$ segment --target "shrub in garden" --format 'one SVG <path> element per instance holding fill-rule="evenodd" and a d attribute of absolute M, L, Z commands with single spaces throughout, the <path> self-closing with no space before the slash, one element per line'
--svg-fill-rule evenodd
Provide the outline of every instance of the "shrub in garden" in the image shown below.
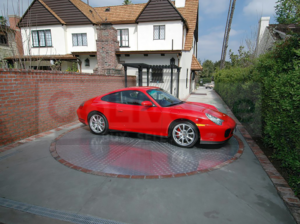
<path fill-rule="evenodd" d="M 288 181 L 296 194 L 300 195 L 300 39 L 298 35 L 294 35 L 278 45 L 270 52 L 260 57 L 254 64 L 244 68 L 236 67 L 219 71 L 215 76 L 215 90 L 217 91 L 239 119 L 250 127 L 255 135 L 261 133 L 264 143 L 269 147 L 273 149 L 273 157 L 281 161 L 281 165 L 289 175 Z"/>

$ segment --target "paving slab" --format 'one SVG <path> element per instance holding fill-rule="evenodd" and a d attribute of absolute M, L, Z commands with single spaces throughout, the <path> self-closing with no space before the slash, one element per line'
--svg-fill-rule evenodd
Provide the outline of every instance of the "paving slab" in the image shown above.
<path fill-rule="evenodd" d="M 134 224 L 195 223 L 272 223 L 295 223 L 294 219 L 278 194 L 273 184 L 253 153 L 240 133 L 236 133 L 246 147 L 241 157 L 232 163 L 217 170 L 191 176 L 166 179 L 127 179 L 106 177 L 89 174 L 68 168 L 57 161 L 50 155 L 49 148 L 51 143 L 57 136 L 71 128 L 78 127 L 79 124 L 73 126 L 21 145 L 0 154 L 0 197 L 41 207 L 77 214 Z M 36 223 L 44 218 L 43 217 L 0 207 L 0 222 L 17 223 L 12 214 L 16 215 L 17 219 L 27 223 Z M 214 91 L 201 88 L 196 93 L 204 93 L 208 95 L 193 95 L 187 100 L 214 104 L 221 112 L 226 112 L 223 101 L 219 99 Z M 52 223 L 50 219 L 39 223 Z"/>

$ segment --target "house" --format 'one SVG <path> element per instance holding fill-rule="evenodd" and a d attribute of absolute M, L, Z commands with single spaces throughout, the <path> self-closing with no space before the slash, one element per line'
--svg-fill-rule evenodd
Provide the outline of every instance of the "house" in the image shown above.
<path fill-rule="evenodd" d="M 300 33 L 300 26 L 293 24 L 288 25 L 286 24 L 269 24 L 270 18 L 271 17 L 261 17 L 259 24 L 258 34 L 257 38 L 255 54 L 256 57 L 269 51 L 273 48 L 274 44 L 279 41 L 284 40 L 289 37 L 289 33 L 292 32 Z"/>
<path fill-rule="evenodd" d="M 76 63 L 78 71 L 84 73 L 121 74 L 132 75 L 142 75 L 137 85 L 152 85 L 161 87 L 183 99 L 195 89 L 195 72 L 202 69 L 197 59 L 198 25 L 198 0 L 150 0 L 146 3 L 140 4 L 100 7 L 92 7 L 80 0 L 34 0 L 22 17 L 18 25 L 21 29 L 24 49 L 24 55 L 23 59 L 26 63 L 27 68 L 34 69 L 51 69 L 58 65 L 59 70 L 65 71 Z M 171 69 L 170 63 L 176 70 Z"/>
<path fill-rule="evenodd" d="M 23 55 L 23 50 L 21 34 L 20 30 L 16 25 L 19 21 L 20 17 L 19 17 L 15 15 L 9 15 L 9 22 L 10 26 L 6 26 L 6 19 L 3 17 L 0 18 L 0 67 L 4 66 L 6 64 L 4 60 L 4 58 L 9 57 L 16 57 L 16 58 L 22 55 Z"/>

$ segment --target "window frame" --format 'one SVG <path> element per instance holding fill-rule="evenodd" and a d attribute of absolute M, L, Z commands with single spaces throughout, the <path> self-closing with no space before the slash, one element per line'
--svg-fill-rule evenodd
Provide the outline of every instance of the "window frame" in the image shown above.
<path fill-rule="evenodd" d="M 52 29 L 46 29 L 44 30 L 33 30 L 31 31 L 32 37 L 32 47 L 35 48 L 46 48 L 53 47 L 52 35 L 51 30 Z M 39 33 L 42 32 L 44 33 L 44 38 L 45 46 L 40 46 L 40 37 Z M 50 33 L 51 43 L 52 44 L 48 46 L 47 44 L 46 31 L 49 31 Z M 34 46 L 34 33 L 37 33 L 37 38 L 38 46 Z"/>
<path fill-rule="evenodd" d="M 129 28 L 125 28 L 123 29 L 117 29 L 117 38 L 118 36 L 118 31 L 120 31 L 120 36 L 119 47 L 130 47 L 129 44 L 130 43 L 129 40 L 130 42 L 129 35 Z M 122 45 L 123 41 L 122 38 L 123 34 L 122 36 L 122 30 L 127 30 L 128 34 L 128 46 L 123 46 L 123 43 Z"/>
<path fill-rule="evenodd" d="M 166 38 L 166 30 L 165 25 L 153 25 L 153 40 L 165 40 Z M 158 29 L 159 33 L 159 39 L 155 39 L 155 27 L 156 27 L 160 28 Z M 161 38 L 161 27 L 164 27 L 164 38 Z"/>
<path fill-rule="evenodd" d="M 88 40 L 87 33 L 72 33 L 72 46 L 75 47 L 87 47 L 88 45 Z M 81 42 L 82 45 L 78 45 L 78 36 L 81 35 L 81 41 L 82 43 Z M 73 38 L 74 35 L 76 35 L 77 45 L 74 45 Z M 83 35 L 86 35 L 86 45 L 83 45 L 83 39 Z"/>
<path fill-rule="evenodd" d="M 164 74 L 163 76 L 164 72 L 164 69 L 163 68 L 159 68 L 155 69 L 152 68 L 151 75 L 151 81 L 149 82 L 154 83 L 164 83 L 164 78 L 163 80 Z M 153 71 L 159 71 L 160 69 L 161 73 L 161 77 L 159 77 L 159 80 L 157 80 L 153 79 Z M 154 73 L 155 75 L 155 72 Z"/>
<path fill-rule="evenodd" d="M 145 94 L 143 95 L 149 99 L 146 101 L 150 101 L 152 104 L 154 108 L 155 106 L 155 105 L 149 97 L 148 95 L 143 92 L 138 90 L 123 90 L 125 91 L 121 91 L 108 94 L 102 97 L 101 100 L 106 102 L 113 103 L 121 104 L 125 105 L 136 106 L 143 106 L 140 104 L 127 103 L 127 101 L 125 104 L 125 100 L 123 98 L 125 97 L 124 92 L 138 92 L 138 94 L 143 93 L 141 94 Z M 120 94 L 120 102 L 114 102 L 106 100 L 105 98 L 108 98 L 109 100 L 109 96 L 113 95 L 114 94 Z M 137 97 L 136 101 L 137 100 L 136 102 L 140 101 L 139 100 Z"/>

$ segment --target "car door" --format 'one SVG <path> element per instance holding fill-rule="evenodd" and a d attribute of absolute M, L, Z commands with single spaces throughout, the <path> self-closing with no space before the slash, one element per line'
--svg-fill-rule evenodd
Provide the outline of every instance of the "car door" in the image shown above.
<path fill-rule="evenodd" d="M 125 124 L 129 121 L 129 117 L 125 116 L 124 114 L 120 112 L 121 111 L 122 103 L 121 92 L 116 92 L 107 95 L 103 97 L 102 98 L 101 100 L 105 102 L 102 106 L 101 112 L 104 114 L 108 121 L 109 127 L 109 129 L 114 130 L 120 130 L 125 131 Z"/>
<path fill-rule="evenodd" d="M 161 108 L 156 106 L 143 92 L 135 90 L 130 90 L 128 91 L 123 91 L 122 95 L 123 103 L 119 108 L 124 117 L 128 117 L 129 118 L 125 125 L 127 130 L 129 131 L 143 133 L 155 135 L 160 135 L 162 126 L 161 125 L 162 123 Z M 149 107 L 142 106 L 142 101 L 148 101 L 152 102 L 153 106 Z"/>

